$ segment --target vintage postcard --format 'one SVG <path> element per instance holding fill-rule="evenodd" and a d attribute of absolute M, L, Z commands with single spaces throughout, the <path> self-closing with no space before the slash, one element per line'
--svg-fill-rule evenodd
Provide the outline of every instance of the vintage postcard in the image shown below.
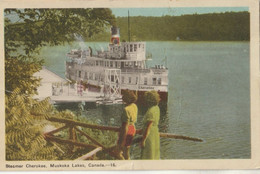
<path fill-rule="evenodd" d="M 151 170 L 178 169 L 256 169 L 260 167 L 260 113 L 259 30 L 259 0 L 216 0 L 203 1 L 199 0 L 125 1 L 114 0 L 72 1 L 63 0 L 31 1 L 3 0 L 0 6 L 1 29 L 0 88 L 0 135 L 1 141 L 0 170 L 10 171 L 43 170 L 47 171 L 66 170 Z"/>

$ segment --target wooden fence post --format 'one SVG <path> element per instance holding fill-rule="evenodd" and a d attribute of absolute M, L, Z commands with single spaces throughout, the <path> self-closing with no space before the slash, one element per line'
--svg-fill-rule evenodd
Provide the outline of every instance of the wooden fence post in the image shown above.
<path fill-rule="evenodd" d="M 77 137 L 76 132 L 74 126 L 70 126 L 69 129 L 69 139 L 74 142 L 78 141 L 77 140 Z M 74 151 L 75 146 L 73 145 L 71 145 L 69 152 L 69 153 L 73 153 Z"/>

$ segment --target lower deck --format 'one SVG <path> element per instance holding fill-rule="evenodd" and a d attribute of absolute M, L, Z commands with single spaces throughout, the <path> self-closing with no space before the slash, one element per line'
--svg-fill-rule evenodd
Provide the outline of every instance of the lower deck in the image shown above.
<path fill-rule="evenodd" d="M 103 86 L 107 83 L 106 79 L 109 79 L 111 82 L 121 86 L 121 89 L 139 90 L 144 91 L 148 91 L 153 90 L 167 92 L 168 82 L 168 70 L 164 68 L 153 68 L 141 69 L 127 68 L 123 69 L 113 68 L 101 68 L 95 67 L 95 68 L 88 66 L 83 65 L 79 66 L 79 65 L 75 63 L 67 62 L 66 71 L 66 77 L 71 80 L 76 82 L 81 81 L 92 85 L 99 86 Z M 115 74 L 106 74 L 106 72 L 112 70 L 118 72 Z"/>

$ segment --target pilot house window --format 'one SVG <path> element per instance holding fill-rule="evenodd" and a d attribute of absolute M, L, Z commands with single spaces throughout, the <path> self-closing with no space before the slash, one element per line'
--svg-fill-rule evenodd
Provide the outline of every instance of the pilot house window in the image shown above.
<path fill-rule="evenodd" d="M 137 44 L 134 44 L 134 51 L 137 51 Z"/>

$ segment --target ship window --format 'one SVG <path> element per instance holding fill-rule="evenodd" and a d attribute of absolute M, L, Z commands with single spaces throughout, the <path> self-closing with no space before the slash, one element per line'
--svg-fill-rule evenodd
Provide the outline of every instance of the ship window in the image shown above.
<path fill-rule="evenodd" d="M 131 84 L 131 77 L 129 77 L 129 84 Z"/>
<path fill-rule="evenodd" d="M 133 45 L 131 43 L 130 48 L 130 52 L 133 52 Z"/>
<path fill-rule="evenodd" d="M 147 77 L 144 77 L 144 85 L 147 85 Z"/>
<path fill-rule="evenodd" d="M 134 51 L 137 51 L 137 44 L 134 44 Z"/>
<path fill-rule="evenodd" d="M 114 75 L 111 75 L 111 82 L 114 82 Z"/>
<path fill-rule="evenodd" d="M 152 78 L 153 84 L 154 85 L 156 85 L 156 78 Z"/>
<path fill-rule="evenodd" d="M 122 83 L 124 83 L 124 76 L 122 76 L 121 84 Z"/>
<path fill-rule="evenodd" d="M 161 85 L 161 78 L 158 78 L 158 85 Z"/>
<path fill-rule="evenodd" d="M 78 77 L 81 78 L 81 71 L 78 71 Z"/>

